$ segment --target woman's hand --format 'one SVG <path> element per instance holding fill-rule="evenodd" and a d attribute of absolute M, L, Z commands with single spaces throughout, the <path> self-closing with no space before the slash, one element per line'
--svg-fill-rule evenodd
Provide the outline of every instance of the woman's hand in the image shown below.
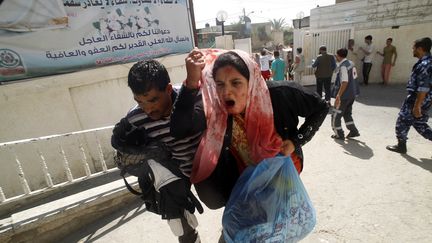
<path fill-rule="evenodd" d="M 290 153 L 293 153 L 295 149 L 294 143 L 291 140 L 287 139 L 288 140 L 283 140 L 282 147 L 281 145 L 280 153 L 284 155 L 284 156 L 288 156 L 292 154 Z"/>
<path fill-rule="evenodd" d="M 205 65 L 204 59 L 204 55 L 199 49 L 195 48 L 188 54 L 188 55 L 185 60 L 187 73 L 186 83 L 186 87 L 190 88 L 191 89 L 195 89 L 199 88 L 199 82 L 201 78 L 201 72 Z"/>

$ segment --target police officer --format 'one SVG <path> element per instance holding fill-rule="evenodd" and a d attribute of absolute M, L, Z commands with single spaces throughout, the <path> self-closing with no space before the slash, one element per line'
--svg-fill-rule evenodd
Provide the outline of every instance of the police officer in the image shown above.
<path fill-rule="evenodd" d="M 432 59 L 430 51 L 431 50 L 432 42 L 430 38 L 427 37 L 414 41 L 413 50 L 413 56 L 419 59 L 412 69 L 412 72 L 409 80 L 407 86 L 408 95 L 403 104 L 400 110 L 396 124 L 396 136 L 399 144 L 385 147 L 391 151 L 405 154 L 407 150 L 406 144 L 408 131 L 412 125 L 415 128 L 417 132 L 427 139 L 432 141 L 432 129 L 427 123 L 429 118 L 428 113 L 432 103 Z"/>

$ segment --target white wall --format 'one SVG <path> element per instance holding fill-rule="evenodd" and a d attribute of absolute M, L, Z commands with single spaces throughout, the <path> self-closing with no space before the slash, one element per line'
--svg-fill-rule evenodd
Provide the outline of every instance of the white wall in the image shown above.
<path fill-rule="evenodd" d="M 407 26 L 402 26 L 398 29 L 385 28 L 362 30 L 356 30 L 354 33 L 355 42 L 359 45 L 364 45 L 364 37 L 368 35 L 373 35 L 373 42 L 375 49 L 382 52 L 385 45 L 385 42 L 388 37 L 393 37 L 393 45 L 397 48 L 398 56 L 396 64 L 392 69 L 390 79 L 390 83 L 406 83 L 410 75 L 412 67 L 416 63 L 417 59 L 413 57 L 412 50 L 413 42 L 417 39 L 424 37 L 432 37 L 432 22 L 430 23 L 419 24 Z M 370 75 L 370 81 L 373 83 L 378 83 L 382 81 L 380 74 L 381 70 L 381 66 L 383 58 L 375 53 L 372 69 Z M 357 63 L 361 64 L 361 60 L 357 60 Z M 359 70 L 361 73 L 361 68 Z"/>
<path fill-rule="evenodd" d="M 331 28 L 335 26 L 346 27 L 353 25 L 357 29 L 369 29 L 398 26 L 424 23 L 427 22 L 432 22 L 432 2 L 429 0 L 368 0 L 357 0 L 355 1 L 350 1 L 329 6 L 316 8 L 311 10 L 310 25 L 311 29 L 316 29 Z"/>
<path fill-rule="evenodd" d="M 226 35 L 222 36 L 219 36 L 215 37 L 215 46 L 216 48 L 230 50 L 234 48 L 234 45 L 233 40 L 231 35 Z"/>
<path fill-rule="evenodd" d="M 272 36 L 274 44 L 277 45 L 281 43 L 283 44 L 284 43 L 283 32 L 284 31 L 272 31 Z"/>
<path fill-rule="evenodd" d="M 250 54 L 252 54 L 252 49 L 251 38 L 247 38 L 243 39 L 235 39 L 234 42 L 234 48 L 237 49 L 242 50 Z"/>
<path fill-rule="evenodd" d="M 124 64 L 105 67 L 66 74 L 37 78 L 6 84 L 0 86 L 0 115 L 1 119 L 0 134 L 0 142 L 5 142 L 81 130 L 101 127 L 115 124 L 134 104 L 130 90 L 127 86 L 127 76 L 129 69 L 133 64 Z M 19 186 L 14 158 L 10 150 L 6 149 L 0 149 L 0 185 L 7 197 L 22 193 Z M 37 148 L 26 146 L 20 146 L 16 148 L 32 190 L 45 186 L 39 159 L 35 152 Z M 183 81 L 186 76 L 184 61 L 186 54 L 169 56 L 158 59 L 168 68 L 172 82 L 177 84 Z M 68 155 L 76 154 L 68 158 L 73 170 L 74 176 L 82 176 L 84 172 L 79 161 L 79 152 L 76 148 L 78 142 L 79 141 L 62 141 Z M 48 155 L 47 160 L 48 167 L 53 177 L 59 178 L 57 183 L 65 178 L 61 160 Z M 101 135 L 101 141 L 104 151 L 111 150 L 109 140 L 110 136 L 109 132 Z M 58 154 L 58 146 L 52 145 L 45 145 L 39 148 L 46 154 L 53 150 Z M 80 142 L 88 143 L 88 138 L 82 137 Z M 90 162 L 99 158 L 88 158 Z M 91 169 L 98 166 L 90 164 Z M 88 152 L 96 148 L 87 148 Z M 75 148 L 70 148 L 73 144 Z"/>

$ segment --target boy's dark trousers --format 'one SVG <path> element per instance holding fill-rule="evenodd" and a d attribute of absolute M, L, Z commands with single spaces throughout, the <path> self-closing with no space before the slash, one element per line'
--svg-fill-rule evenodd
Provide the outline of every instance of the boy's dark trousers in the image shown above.
<path fill-rule="evenodd" d="M 353 99 L 341 99 L 340 104 L 339 110 L 335 109 L 332 113 L 331 118 L 332 128 L 337 136 L 341 138 L 345 137 L 344 136 L 344 132 L 342 128 L 341 121 L 342 117 L 344 118 L 345 124 L 348 130 L 352 131 L 354 133 L 358 133 L 358 131 L 354 123 L 352 116 L 352 107 L 355 100 L 355 98 L 351 98 Z"/>

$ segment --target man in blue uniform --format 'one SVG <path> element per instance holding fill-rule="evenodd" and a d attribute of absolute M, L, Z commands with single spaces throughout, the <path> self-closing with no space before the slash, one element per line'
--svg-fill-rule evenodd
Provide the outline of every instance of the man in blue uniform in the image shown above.
<path fill-rule="evenodd" d="M 432 42 L 430 38 L 427 37 L 414 41 L 413 50 L 413 56 L 419 59 L 417 63 L 413 66 L 411 76 L 408 82 L 407 87 L 408 95 L 403 104 L 399 113 L 396 125 L 396 136 L 399 144 L 385 147 L 391 151 L 405 154 L 407 150 L 406 144 L 408 131 L 412 125 L 415 128 L 417 132 L 427 139 L 432 141 L 432 129 L 427 123 L 429 118 L 428 113 L 432 103 L 432 59 L 430 51 L 431 50 Z"/>

